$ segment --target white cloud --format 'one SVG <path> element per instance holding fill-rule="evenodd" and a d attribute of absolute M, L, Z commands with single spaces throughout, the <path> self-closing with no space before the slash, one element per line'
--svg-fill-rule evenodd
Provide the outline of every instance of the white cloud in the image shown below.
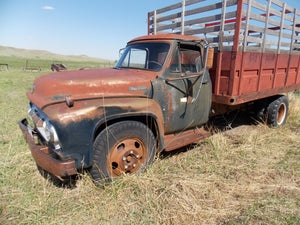
<path fill-rule="evenodd" d="M 42 9 L 47 10 L 54 10 L 55 8 L 51 6 L 43 6 Z"/>

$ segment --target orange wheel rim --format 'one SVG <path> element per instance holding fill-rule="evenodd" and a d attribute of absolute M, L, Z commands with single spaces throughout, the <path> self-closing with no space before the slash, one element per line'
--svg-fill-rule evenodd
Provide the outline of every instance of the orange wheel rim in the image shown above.
<path fill-rule="evenodd" d="M 277 114 L 277 124 L 280 125 L 283 123 L 286 116 L 286 106 L 285 104 L 281 104 L 279 107 Z"/>
<path fill-rule="evenodd" d="M 134 174 L 138 172 L 140 167 L 145 163 L 147 154 L 147 149 L 144 142 L 140 138 L 136 137 L 126 137 L 115 144 L 111 149 L 109 153 L 107 163 L 107 167 L 108 171 L 112 177 L 117 177 L 123 174 Z"/>

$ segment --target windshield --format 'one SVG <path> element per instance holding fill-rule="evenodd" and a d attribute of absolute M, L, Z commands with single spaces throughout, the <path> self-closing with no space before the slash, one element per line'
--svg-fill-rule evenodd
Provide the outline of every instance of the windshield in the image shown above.
<path fill-rule="evenodd" d="M 133 44 L 126 47 L 121 57 L 117 63 L 115 67 L 116 68 L 132 68 L 150 70 L 155 71 L 159 71 L 162 67 L 164 63 L 170 47 L 169 44 L 165 43 L 136 43 L 138 44 Z"/>

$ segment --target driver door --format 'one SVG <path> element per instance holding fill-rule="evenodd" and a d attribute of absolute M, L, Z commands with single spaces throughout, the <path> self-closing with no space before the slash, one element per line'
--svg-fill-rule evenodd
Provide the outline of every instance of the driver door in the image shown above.
<path fill-rule="evenodd" d="M 207 122 L 211 105 L 211 83 L 208 71 L 204 71 L 203 67 L 201 49 L 200 45 L 194 44 L 178 44 L 178 47 L 174 50 L 169 68 L 165 72 L 164 76 L 165 80 L 165 85 L 164 89 L 165 93 L 165 101 L 166 105 L 164 113 L 165 121 L 165 133 L 172 133 L 177 131 L 181 131 L 201 125 Z"/>

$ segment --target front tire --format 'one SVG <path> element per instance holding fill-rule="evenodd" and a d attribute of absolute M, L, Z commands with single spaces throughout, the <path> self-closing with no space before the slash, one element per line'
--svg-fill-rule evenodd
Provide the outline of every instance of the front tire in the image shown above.
<path fill-rule="evenodd" d="M 94 151 L 92 168 L 89 170 L 95 182 L 104 180 L 109 181 L 125 174 L 136 174 L 144 170 L 147 166 L 153 162 L 156 150 L 156 145 L 155 138 L 151 130 L 141 122 L 133 121 L 123 121 L 111 125 L 99 133 L 93 145 Z"/>

